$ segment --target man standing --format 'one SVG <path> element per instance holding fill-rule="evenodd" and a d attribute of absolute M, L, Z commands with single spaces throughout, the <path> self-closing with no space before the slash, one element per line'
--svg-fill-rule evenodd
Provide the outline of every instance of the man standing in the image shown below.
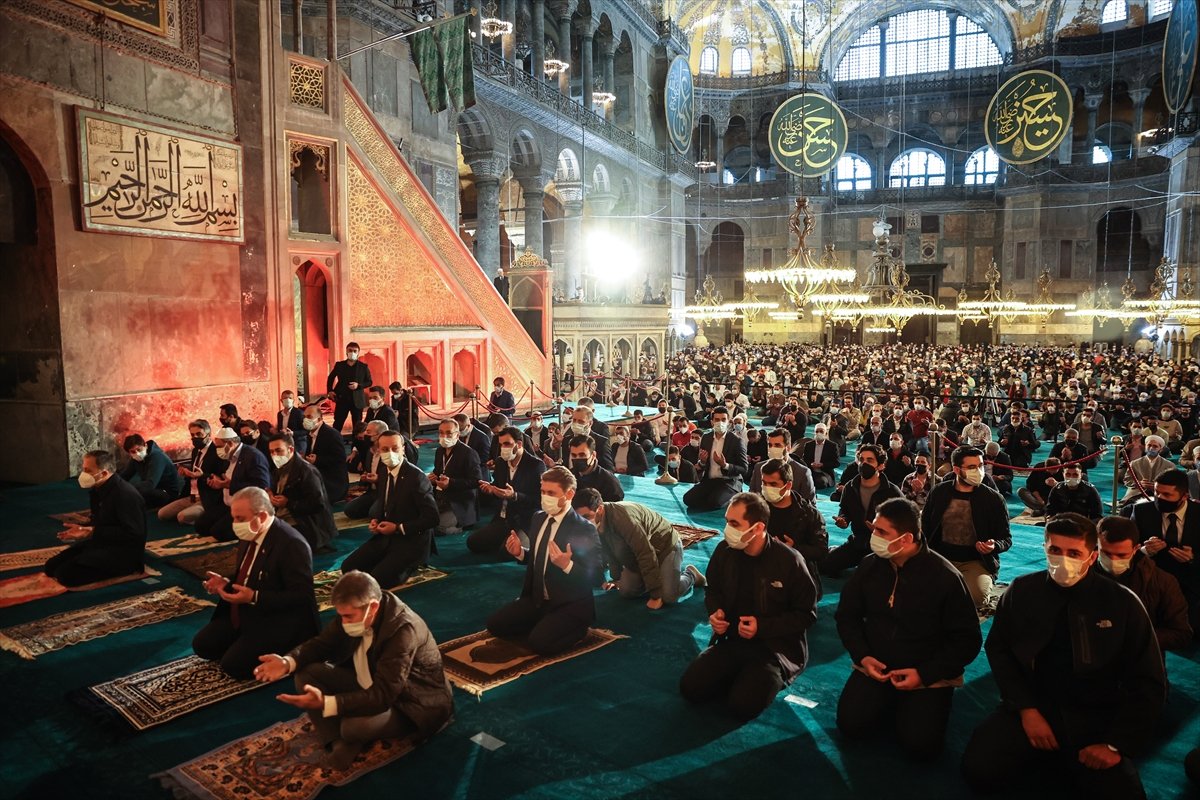
<path fill-rule="evenodd" d="M 482 478 L 478 456 L 472 449 L 460 440 L 457 422 L 452 419 L 443 419 L 438 426 L 438 448 L 435 453 L 433 470 L 429 475 L 434 491 L 439 511 L 439 522 L 437 530 L 438 535 L 458 533 L 477 522 L 477 504 L 479 485 Z"/>
<path fill-rule="evenodd" d="M 58 535 L 59 540 L 72 546 L 50 558 L 43 567 L 44 573 L 67 587 L 81 586 L 120 576 L 139 573 L 144 570 L 144 550 L 146 539 L 145 503 L 140 493 L 116 474 L 113 456 L 106 450 L 92 450 L 84 455 L 78 482 L 80 487 L 88 491 L 92 523 L 87 526 L 70 526 Z"/>
<path fill-rule="evenodd" d="M 1098 570 L 1135 593 L 1142 602 L 1152 623 L 1160 650 L 1182 650 L 1190 646 L 1194 633 L 1188 617 L 1188 604 L 1175 577 L 1158 568 L 1153 559 L 1137 547 L 1138 531 L 1134 521 L 1118 516 L 1108 516 L 1098 523 L 1099 543 Z"/>
<path fill-rule="evenodd" d="M 322 745 L 331 753 L 330 766 L 334 769 L 347 769 L 358 754 L 376 739 L 414 737 L 420 742 L 439 732 L 453 717 L 452 688 L 444 673 L 439 648 L 424 620 L 394 594 L 382 591 L 377 581 L 368 574 L 356 571 L 344 574 L 335 585 L 331 597 L 337 616 L 316 636 L 282 656 L 271 654 L 262 656 L 254 674 L 259 681 L 272 682 L 294 672 L 298 695 L 280 694 L 277 699 L 307 711 Z"/>
<path fill-rule="evenodd" d="M 1064 516 L 1048 521 L 1044 539 L 1048 569 L 1017 577 L 1000 599 L 985 650 L 1004 705 L 975 729 L 961 761 L 966 782 L 977 792 L 997 791 L 1025 772 L 1040 755 L 1058 757 L 1046 760 L 1069 772 L 1080 798 L 1145 798 L 1144 788 L 1132 759 L 1149 741 L 1164 703 L 1166 686 L 1163 662 L 1148 614 L 1134 593 L 1090 570 L 1098 555 L 1095 525 L 1077 516 Z"/>
<path fill-rule="evenodd" d="M 871 551 L 843 587 L 836 617 L 839 636 L 851 657 L 854 667 L 838 701 L 837 728 L 852 740 L 878 733 L 881 726 L 890 722 L 902 749 L 916 760 L 931 760 L 942 752 L 954 688 L 962 685 L 964 668 L 975 658 L 983 641 L 973 603 L 959 572 L 943 557 L 928 549 L 921 539 L 917 507 L 909 500 L 891 499 L 878 505 L 872 526 Z"/>
<path fill-rule="evenodd" d="M 664 604 L 674 604 L 691 591 L 693 585 L 704 585 L 703 577 L 695 566 L 682 569 L 683 546 L 679 535 L 668 520 L 645 506 L 630 502 L 605 502 L 594 488 L 577 489 L 571 505 L 581 517 L 595 525 L 601 541 L 604 563 L 612 580 L 604 588 L 617 589 L 621 597 L 638 597 L 648 592 L 647 608 L 660 610 Z"/>
<path fill-rule="evenodd" d="M 566 650 L 584 638 L 595 617 L 593 590 L 601 576 L 601 547 L 595 527 L 570 508 L 576 487 L 575 475 L 563 467 L 553 467 L 541 475 L 540 510 L 533 514 L 526 532 L 530 547 L 524 547 L 516 529 L 511 530 L 505 544 L 506 553 L 527 566 L 520 597 L 502 607 L 487 619 L 487 631 L 500 638 L 525 638 L 530 649 L 541 655 L 553 655 Z"/>
<path fill-rule="evenodd" d="M 901 497 L 899 489 L 880 472 L 880 463 L 883 457 L 882 449 L 874 445 L 860 445 L 856 455 L 857 475 L 846 484 L 841 497 L 838 516 L 834 520 L 838 528 L 851 530 L 849 536 L 844 543 L 830 551 L 820 566 L 823 575 L 838 577 L 844 570 L 855 567 L 870 551 L 870 522 L 875 516 L 877 506 L 887 499 Z"/>
<path fill-rule="evenodd" d="M 256 486 L 236 492 L 231 503 L 233 531 L 240 541 L 236 558 L 237 568 L 233 575 L 226 577 L 210 571 L 204 583 L 205 590 L 220 597 L 211 621 L 195 635 L 192 644 L 196 655 L 208 660 L 219 661 L 223 670 L 236 680 L 250 679 L 261 655 L 275 651 L 285 651 L 315 634 L 319 628 L 313 582 L 311 550 L 299 532 L 275 516 L 268 493 Z"/>
<path fill-rule="evenodd" d="M 315 466 L 324 481 L 328 498 L 331 503 L 339 502 L 345 497 L 349 483 L 345 444 L 340 434 L 340 429 L 331 428 L 324 423 L 323 414 L 318 403 L 314 403 L 305 408 L 303 424 L 308 440 L 306 459 L 309 463 Z"/>
<path fill-rule="evenodd" d="M 778 693 L 805 669 L 808 656 L 806 633 L 816 620 L 817 587 L 800 554 L 767 534 L 770 512 L 766 501 L 759 494 L 739 493 L 727 504 L 724 540 L 716 546 L 706 572 L 706 605 L 713 634 L 710 644 L 687 668 L 680 680 L 681 695 L 690 702 L 699 703 L 720 698 L 730 712 L 743 723 L 752 720 L 770 705 Z"/>
<path fill-rule="evenodd" d="M 358 570 L 371 574 L 382 586 L 395 587 L 403 584 L 428 557 L 430 552 L 432 531 L 438 522 L 438 512 L 430 481 L 419 468 L 407 461 L 404 455 L 404 436 L 393 431 L 382 434 L 377 443 L 383 471 L 377 476 L 377 499 L 371 510 L 369 528 L 370 538 L 342 562 L 342 572 Z"/>
<path fill-rule="evenodd" d="M 346 347 L 346 360 L 336 362 L 327 379 L 327 392 L 335 397 L 335 412 L 333 424 L 333 430 L 340 438 L 345 420 L 349 416 L 353 425 L 361 421 L 363 410 L 366 406 L 365 389 L 372 385 L 372 377 L 368 366 L 358 360 L 360 351 L 358 343 L 350 341 Z"/>
<path fill-rule="evenodd" d="M 268 438 L 269 455 L 273 465 L 273 487 L 270 500 L 278 515 L 297 528 L 307 542 L 313 553 L 333 552 L 332 541 L 337 535 L 337 530 L 323 482 L 315 467 L 297 455 L 291 433 L 275 433 Z"/>
<path fill-rule="evenodd" d="M 1188 499 L 1188 477 L 1182 470 L 1174 469 L 1157 476 L 1154 486 L 1155 502 L 1134 505 L 1132 518 L 1139 530 L 1143 551 L 1154 560 L 1158 567 L 1176 578 L 1189 606 L 1189 620 L 1194 631 L 1200 631 L 1200 563 L 1195 559 L 1200 550 L 1200 505 Z"/>
<path fill-rule="evenodd" d="M 699 481 L 684 494 L 683 501 L 689 511 L 703 511 L 723 508 L 742 488 L 742 482 L 748 471 L 748 463 L 745 444 L 741 437 L 729 433 L 729 412 L 724 406 L 718 406 L 711 411 L 712 431 L 702 437 L 697 465 Z"/>

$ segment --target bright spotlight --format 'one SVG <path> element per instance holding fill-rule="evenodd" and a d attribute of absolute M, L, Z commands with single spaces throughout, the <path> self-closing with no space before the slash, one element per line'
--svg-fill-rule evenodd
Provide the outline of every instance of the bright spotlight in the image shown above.
<path fill-rule="evenodd" d="M 618 284 L 625 282 L 635 275 L 639 269 L 641 261 L 639 252 L 627 241 L 605 232 L 594 232 L 587 237 L 587 248 L 588 270 L 592 276 L 603 283 Z"/>

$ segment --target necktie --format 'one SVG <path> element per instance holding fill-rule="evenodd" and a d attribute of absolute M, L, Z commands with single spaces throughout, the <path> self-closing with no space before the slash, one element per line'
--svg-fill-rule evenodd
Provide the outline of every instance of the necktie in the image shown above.
<path fill-rule="evenodd" d="M 395 487 L 395 475 L 389 471 L 383 499 L 383 514 L 387 515 L 388 503 Z"/>
<path fill-rule="evenodd" d="M 245 586 L 247 577 L 254 559 L 257 548 L 257 544 L 250 542 L 247 547 L 237 573 L 234 583 L 239 586 Z M 239 604 L 232 604 L 230 608 L 232 625 L 236 628 L 240 627 L 239 609 Z"/>
<path fill-rule="evenodd" d="M 546 566 L 549 544 L 554 536 L 555 521 L 553 517 L 548 517 L 542 532 L 537 541 L 533 562 L 534 573 L 533 580 L 533 598 L 536 605 L 541 605 L 546 598 L 545 579 Z"/>
<path fill-rule="evenodd" d="M 1166 534 L 1166 540 L 1168 547 L 1178 547 L 1180 544 L 1179 538 L 1178 517 L 1174 512 L 1168 515 Z"/>

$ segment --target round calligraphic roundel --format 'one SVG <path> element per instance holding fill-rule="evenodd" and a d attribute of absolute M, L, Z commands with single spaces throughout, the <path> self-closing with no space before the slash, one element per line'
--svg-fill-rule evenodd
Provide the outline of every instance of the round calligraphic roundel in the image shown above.
<path fill-rule="evenodd" d="M 1196 0 L 1176 0 L 1168 24 L 1162 55 L 1162 82 L 1165 101 L 1170 113 L 1177 113 L 1184 107 L 1191 93 L 1197 65 L 1197 44 L 1200 33 Z"/>
<path fill-rule="evenodd" d="M 664 93 L 665 118 L 668 134 L 673 147 L 681 154 L 687 154 L 691 145 L 695 123 L 694 90 L 693 79 L 687 58 L 679 55 L 672 62 L 668 69 Z"/>
<path fill-rule="evenodd" d="M 845 117 L 838 105 L 821 94 L 809 92 L 793 96 L 780 105 L 772 117 L 768 132 L 769 147 L 774 160 L 785 170 L 800 177 L 820 177 L 829 172 L 846 150 L 848 133 Z"/>
<path fill-rule="evenodd" d="M 990 102 L 984 117 L 984 128 L 987 141 L 1003 162 L 1019 165 L 1034 163 L 1054 151 L 1070 132 L 1073 109 L 1072 93 L 1064 81 L 1054 73 L 1043 70 L 1028 70 L 1013 76 L 1000 87 Z"/>

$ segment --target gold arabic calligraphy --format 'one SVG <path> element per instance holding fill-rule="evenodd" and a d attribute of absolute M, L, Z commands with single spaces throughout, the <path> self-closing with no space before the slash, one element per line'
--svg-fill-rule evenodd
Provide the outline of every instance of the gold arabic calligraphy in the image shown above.
<path fill-rule="evenodd" d="M 1059 112 L 1063 98 L 1053 77 L 1034 75 L 1014 86 L 997 99 L 993 114 L 996 133 L 996 149 L 1006 147 L 1015 159 L 1032 160 L 1059 144 L 1070 115 L 1068 109 L 1065 116 Z"/>
<path fill-rule="evenodd" d="M 779 117 L 776 124 L 777 150 L 779 157 L 787 159 L 799 159 L 811 170 L 821 170 L 832 164 L 840 154 L 841 146 L 836 136 L 835 118 L 829 111 L 827 104 L 817 100 L 806 100 L 794 109 Z"/>
<path fill-rule="evenodd" d="M 671 135 L 678 149 L 685 151 L 690 143 L 694 116 L 693 89 L 685 62 L 677 61 L 672 64 L 668 77 L 667 92 L 667 120 Z"/>

